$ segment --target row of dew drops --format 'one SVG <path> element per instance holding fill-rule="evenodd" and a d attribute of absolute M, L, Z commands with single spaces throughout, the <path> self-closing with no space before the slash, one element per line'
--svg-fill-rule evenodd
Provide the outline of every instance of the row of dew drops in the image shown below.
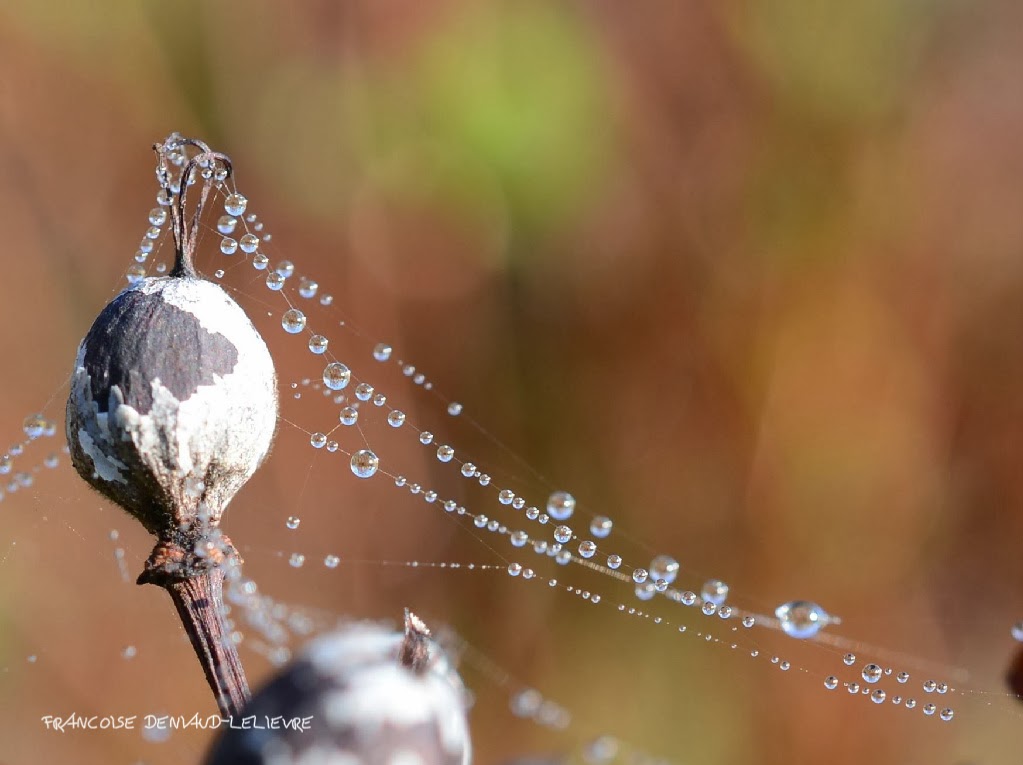
<path fill-rule="evenodd" d="M 496 489 L 498 503 L 522 511 L 526 520 L 553 527 L 553 540 L 532 537 L 528 531 L 511 528 L 481 513 L 473 514 L 453 500 L 442 500 L 436 491 L 399 475 L 388 473 L 397 487 L 449 512 L 470 518 L 475 528 L 507 536 L 513 548 L 531 546 L 535 553 L 553 558 L 557 564 L 579 563 L 617 579 L 632 582 L 636 599 L 647 602 L 659 594 L 684 606 L 697 606 L 704 616 L 727 620 L 736 617 L 746 629 L 758 624 L 782 630 L 788 636 L 799 640 L 816 639 L 825 627 L 842 622 L 819 605 L 802 599 L 785 602 L 775 609 L 773 621 L 728 604 L 729 585 L 718 579 L 706 580 L 699 594 L 690 590 L 680 591 L 671 586 L 680 572 L 679 562 L 668 555 L 658 555 L 645 567 L 628 567 L 620 554 L 600 551 L 597 541 L 610 538 L 614 526 L 612 518 L 597 514 L 589 521 L 589 538 L 581 539 L 567 523 L 575 513 L 576 500 L 568 491 L 556 490 L 548 495 L 544 512 L 508 488 L 495 487 L 489 474 L 472 462 L 460 459 L 453 445 L 437 442 L 433 434 L 413 427 L 403 411 L 389 406 L 387 397 L 368 382 L 357 379 L 348 365 L 336 359 L 326 362 L 320 380 L 305 379 L 291 386 L 317 388 L 341 406 L 337 424 L 329 431 L 309 432 L 311 447 L 348 455 L 351 472 L 360 479 L 370 478 L 382 472 L 379 457 L 370 447 L 347 452 L 331 436 L 339 426 L 353 426 L 360 421 L 360 404 L 370 403 L 386 412 L 385 421 L 394 429 L 410 425 L 422 446 L 432 447 L 439 463 L 454 463 L 463 477 Z M 224 236 L 219 249 L 226 255 L 234 255 L 238 250 L 253 255 L 252 266 L 261 270 L 269 267 L 269 258 L 260 252 L 257 237 L 247 232 L 237 241 L 230 236 L 246 208 L 246 200 L 235 192 L 225 197 L 225 215 L 218 220 L 217 229 Z M 328 354 L 329 340 L 325 335 L 308 331 L 306 313 L 290 302 L 281 317 L 282 330 L 291 335 L 308 334 L 308 351 L 317 356 Z M 873 686 L 885 675 L 895 675 L 894 670 L 870 662 L 863 667 L 864 693 L 875 703 L 903 704 L 903 697 Z M 377 342 L 371 352 L 376 362 L 396 362 L 404 376 L 428 391 L 433 385 L 413 364 L 395 358 L 390 344 Z M 293 264 L 285 260 L 267 273 L 266 288 L 279 293 L 296 272 Z M 954 718 L 954 709 L 928 703 L 921 706 L 923 713 L 947 721 Z M 319 286 L 312 279 L 300 277 L 297 294 L 306 299 L 314 297 Z M 508 574 L 529 580 L 537 576 L 533 569 L 512 561 L 507 568 Z M 928 679 L 921 686 L 924 693 L 949 691 L 949 684 Z M 448 415 L 457 416 L 463 412 L 461 403 L 447 402 Z M 839 687 L 838 676 L 830 675 L 823 680 L 827 690 Z M 304 564 L 304 556 L 293 553 L 289 563 L 296 568 Z M 843 683 L 850 693 L 862 692 L 857 680 Z M 290 529 L 298 529 L 300 518 L 289 515 L 285 525 Z M 329 554 L 323 561 L 328 568 L 336 567 L 340 558 Z M 849 667 L 856 662 L 854 653 L 846 653 L 842 662 Z M 907 710 L 918 706 L 915 698 L 904 698 Z M 895 674 L 899 683 L 909 681 L 908 671 Z M 590 602 L 600 603 L 600 594 L 588 593 Z M 772 656 L 773 662 L 786 669 L 789 663 Z M 256 217 L 249 214 L 243 222 L 255 224 Z M 339 392 L 352 388 L 353 400 Z M 621 568 L 632 569 L 629 576 L 620 573 Z M 329 297 L 320 303 L 327 306 L 332 302 Z M 557 586 L 556 578 L 547 581 L 553 587 Z M 574 554 L 568 545 L 576 544 Z"/>
<path fill-rule="evenodd" d="M 289 635 L 308 635 L 326 623 L 309 617 L 307 610 L 291 608 L 260 592 L 256 582 L 243 576 L 240 567 L 234 565 L 228 572 L 223 614 L 228 626 L 228 638 L 238 644 L 244 641 L 278 665 L 290 660 Z M 258 271 L 268 271 L 264 282 L 268 290 L 281 293 L 296 271 L 291 261 L 282 261 L 269 271 L 269 258 L 258 249 L 272 238 L 254 213 L 246 213 L 248 202 L 240 193 L 226 193 L 223 213 L 215 225 L 222 238 L 218 249 L 225 257 L 243 253 L 251 256 L 251 265 Z M 181 188 L 180 176 L 176 179 L 168 177 L 157 197 L 158 206 L 149 212 L 149 225 L 126 277 L 131 285 L 146 277 L 145 265 L 155 251 L 169 217 L 165 211 Z M 512 695 L 512 712 L 551 729 L 565 730 L 573 719 L 564 707 L 542 696 L 532 688 Z M 381 461 L 370 448 L 347 451 L 325 433 L 310 433 L 310 442 L 315 448 L 347 455 L 352 473 L 359 478 L 370 478 L 378 473 Z M 359 418 L 358 404 L 372 401 L 376 407 L 386 407 L 386 398 L 367 383 L 358 381 L 352 386 L 355 400 L 342 409 L 338 425 L 354 425 Z M 599 734 L 586 745 L 583 754 L 588 762 L 609 762 L 623 745 L 621 739 Z M 345 390 L 353 380 L 350 368 L 336 360 L 328 362 L 321 376 L 325 394 Z M 306 331 L 306 314 L 289 302 L 289 308 L 282 314 L 281 325 L 288 334 L 297 335 Z M 478 571 L 504 568 L 490 564 L 427 563 L 433 567 Z M 308 348 L 313 355 L 328 355 L 329 341 L 324 335 L 310 334 Z M 263 638 L 259 641 L 247 640 L 233 619 L 233 607 L 240 610 L 247 626 Z M 297 292 L 302 299 L 313 299 L 319 291 L 317 282 L 301 277 Z M 433 384 L 407 364 L 402 371 L 417 384 L 430 391 Z M 387 423 L 397 429 L 406 422 L 404 412 L 387 407 Z M 227 174 L 217 162 L 203 169 L 204 178 L 212 176 L 222 183 Z M 627 747 L 636 763 L 660 762 L 635 747 Z M 202 543 L 210 549 L 196 550 L 197 554 L 211 554 L 221 541 L 216 534 Z M 381 343 L 373 352 L 378 361 L 388 361 L 392 350 Z M 334 553 L 324 556 L 323 565 L 330 569 L 337 568 L 343 559 Z M 445 462 L 455 456 L 452 447 L 438 447 L 438 460 Z M 292 553 L 288 560 L 292 567 L 301 568 L 305 562 L 305 554 Z M 508 687 L 523 685 L 502 672 L 499 684 Z M 179 167 L 186 165 L 185 154 L 170 154 L 173 163 Z M 296 530 L 302 521 L 296 516 L 289 516 L 285 526 Z M 461 405 L 453 402 L 446 409 L 453 417 L 461 413 Z M 325 294 L 319 297 L 320 306 L 331 306 L 333 298 Z M 166 273 L 167 265 L 161 262 L 154 267 L 157 273 Z M 429 434 L 420 434 L 420 442 L 427 444 L 433 440 Z M 408 560 L 400 564 L 418 568 L 422 562 Z M 245 231 L 237 240 L 233 237 L 240 223 Z M 225 275 L 225 269 L 216 269 L 214 275 L 218 280 Z M 396 479 L 396 485 L 404 485 L 404 479 Z M 538 701 L 526 704 L 525 699 Z"/>
<path fill-rule="evenodd" d="M 507 536 L 513 548 L 527 548 L 562 565 L 574 563 L 632 585 L 636 599 L 647 602 L 659 595 L 684 606 L 694 606 L 701 615 L 722 620 L 735 619 L 745 627 L 777 628 L 796 640 L 819 640 L 825 627 L 841 622 L 814 602 L 797 600 L 778 605 L 773 619 L 739 609 L 728 602 L 729 586 L 719 579 L 706 580 L 699 593 L 672 588 L 680 570 L 679 562 L 667 555 L 658 555 L 645 567 L 630 567 L 618 553 L 603 553 L 595 540 L 610 539 L 614 526 L 612 519 L 601 514 L 589 520 L 589 539 L 581 539 L 568 524 L 576 509 L 576 499 L 567 491 L 550 492 L 543 511 L 509 489 L 495 486 L 489 475 L 472 462 L 460 459 L 454 447 L 415 427 L 403 411 L 388 406 L 387 397 L 367 382 L 358 380 L 344 362 L 334 359 L 325 363 L 320 380 L 305 379 L 291 386 L 318 389 L 342 406 L 337 423 L 331 430 L 309 432 L 311 447 L 348 456 L 352 474 L 365 480 L 383 472 L 393 480 L 395 486 L 470 521 L 478 529 Z M 360 404 L 370 403 L 381 410 L 389 427 L 414 430 L 421 445 L 434 448 L 438 462 L 455 464 L 463 477 L 496 489 L 498 504 L 522 511 L 527 521 L 553 528 L 553 542 L 519 529 L 513 529 L 481 513 L 475 514 L 451 500 L 441 500 L 436 491 L 382 469 L 378 455 L 369 447 L 347 451 L 331 436 L 339 426 L 354 426 L 360 419 Z M 285 288 L 295 276 L 295 265 L 285 259 L 270 269 L 270 260 L 261 250 L 272 238 L 256 215 L 247 211 L 247 199 L 235 191 L 224 197 L 224 213 L 215 223 L 223 256 L 249 255 L 252 268 L 266 273 L 265 285 L 289 301 L 280 324 L 289 335 L 306 335 L 309 353 L 332 358 L 328 337 L 308 331 L 306 313 L 291 302 Z M 263 635 L 262 651 L 277 664 L 290 659 L 286 634 L 309 635 L 317 624 L 300 609 L 293 609 L 260 593 L 256 583 L 239 572 L 228 577 L 226 614 L 230 619 L 232 604 L 244 614 L 247 625 Z M 841 682 L 835 674 L 824 678 L 823 685 L 831 691 L 843 686 L 850 694 L 862 694 L 875 703 L 901 704 L 912 710 L 918 701 L 878 686 L 889 675 L 901 686 L 910 681 L 909 673 L 871 662 L 863 665 L 858 679 Z M 0 460 L 0 475 L 12 474 L 7 493 L 32 485 L 34 471 L 13 472 L 14 461 L 23 455 L 27 443 L 56 434 L 56 427 L 42 415 L 34 414 L 25 419 L 24 431 L 29 441 L 13 445 Z M 127 277 L 130 284 L 142 279 L 167 222 L 172 193 L 162 188 Z M 544 699 L 534 688 L 516 691 L 511 701 L 512 713 L 561 730 L 571 720 L 564 708 Z M 377 342 L 371 353 L 376 362 L 396 362 L 407 379 L 426 390 L 432 390 L 432 383 L 414 365 L 395 358 L 391 346 Z M 616 748 L 613 737 L 599 736 L 586 748 L 589 762 L 607 761 L 604 755 Z M 560 586 L 556 579 L 539 577 L 533 569 L 511 561 L 506 573 L 519 579 L 543 581 L 553 588 Z M 299 277 L 295 294 L 310 301 L 319 294 L 319 284 L 308 277 Z M 920 706 L 924 714 L 948 721 L 954 717 L 953 708 L 927 703 Z M 944 694 L 952 690 L 947 683 L 927 680 L 920 685 L 924 693 Z M 667 621 L 620 602 L 617 609 L 665 625 Z M 602 603 L 601 595 L 568 585 L 564 588 L 594 604 Z M 323 566 L 336 569 L 343 559 L 331 553 L 323 558 Z M 292 567 L 304 566 L 305 556 L 295 552 L 288 560 Z M 446 401 L 448 415 L 462 415 L 462 405 Z M 1012 637 L 1023 642 L 1023 620 L 1012 627 Z M 846 668 L 856 665 L 856 655 L 848 651 L 841 659 Z M 297 529 L 302 521 L 296 516 L 286 518 L 287 529 Z M 328 309 L 334 301 L 329 294 L 321 294 L 318 303 Z M 60 461 L 55 453 L 45 458 L 44 466 L 54 468 Z M 789 662 L 771 656 L 771 663 L 788 670 Z M 467 570 L 495 569 L 487 564 L 468 564 Z M 241 630 L 231 629 L 232 640 L 242 642 Z M 155 265 L 156 273 L 166 273 L 166 263 Z M 223 173 L 222 168 L 212 167 L 202 172 Z M 215 278 L 223 278 L 224 269 L 216 269 Z M 696 636 L 716 640 L 709 634 L 698 632 Z M 132 646 L 125 658 L 136 655 Z M 235 238 L 240 223 L 244 233 Z"/>

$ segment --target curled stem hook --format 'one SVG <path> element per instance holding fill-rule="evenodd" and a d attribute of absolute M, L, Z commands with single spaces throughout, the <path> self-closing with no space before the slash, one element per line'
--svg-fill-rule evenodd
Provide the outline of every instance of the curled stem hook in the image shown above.
<path fill-rule="evenodd" d="M 197 273 L 194 266 L 193 257 L 198 237 L 199 225 L 203 209 L 213 184 L 222 181 L 215 181 L 212 177 L 202 179 L 201 194 L 190 221 L 186 217 L 186 199 L 190 180 L 198 168 L 212 167 L 217 161 L 223 164 L 228 179 L 233 173 L 233 166 L 229 157 L 221 152 L 214 151 L 203 141 L 173 134 L 164 143 L 153 145 L 159 159 L 158 173 L 166 168 L 168 147 L 180 148 L 184 146 L 193 146 L 199 152 L 189 158 L 181 172 L 178 192 L 170 190 L 169 173 L 164 187 L 172 196 L 170 207 L 173 235 L 175 242 L 175 264 L 169 275 L 196 277 Z"/>

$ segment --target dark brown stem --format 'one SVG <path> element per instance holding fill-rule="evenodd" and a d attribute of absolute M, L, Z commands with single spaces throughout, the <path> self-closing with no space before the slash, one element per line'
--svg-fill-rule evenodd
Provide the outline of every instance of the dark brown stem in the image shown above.
<path fill-rule="evenodd" d="M 201 558 L 193 552 L 206 546 L 200 543 L 212 530 L 205 521 L 158 542 L 138 579 L 137 584 L 154 584 L 165 589 L 170 595 L 223 716 L 238 716 L 248 701 L 250 694 L 244 671 L 234 642 L 228 634 L 224 620 L 223 588 L 226 565 L 242 562 L 227 536 L 220 535 L 218 545 Z"/>
<path fill-rule="evenodd" d="M 234 643 L 226 632 L 223 617 L 223 592 L 224 572 L 219 568 L 213 568 L 197 576 L 163 585 L 172 599 L 224 717 L 239 716 L 250 696 L 246 677 Z"/>

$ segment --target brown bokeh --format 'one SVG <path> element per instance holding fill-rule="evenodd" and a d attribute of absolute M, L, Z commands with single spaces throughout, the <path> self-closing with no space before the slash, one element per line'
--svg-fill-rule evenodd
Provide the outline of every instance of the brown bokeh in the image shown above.
<path fill-rule="evenodd" d="M 574 2 L 343 2 L 21 3 L 0 9 L 0 215 L 4 242 L 1 432 L 14 444 L 26 414 L 41 410 L 60 420 L 74 346 L 122 280 L 155 192 L 147 146 L 173 129 L 203 137 L 235 158 L 239 185 L 274 234 L 274 257 L 289 257 L 334 296 L 334 312 L 311 308 L 310 322 L 345 320 L 365 334 L 333 329 L 330 342 L 415 419 L 492 470 L 495 480 L 540 502 L 551 486 L 573 488 L 583 513 L 611 515 L 624 536 L 611 538 L 634 566 L 663 551 L 680 558 L 686 588 L 711 575 L 727 579 L 738 602 L 766 613 L 790 597 L 813 597 L 845 620 L 837 632 L 938 664 L 936 671 L 912 668 L 917 698 L 958 709 L 952 724 L 823 689 L 822 676 L 843 669 L 837 653 L 754 632 L 742 636 L 796 664 L 788 675 L 739 649 L 708 645 L 614 610 L 630 588 L 515 551 L 494 535 L 464 532 L 438 509 L 378 481 L 355 482 L 343 462 L 309 448 L 306 430 L 330 427 L 337 411 L 311 394 L 289 402 L 275 455 L 227 514 L 227 526 L 263 590 L 284 601 L 353 617 L 396 618 L 405 604 L 453 628 L 505 670 L 570 708 L 578 722 L 564 735 L 512 718 L 499 677 L 468 661 L 478 762 L 577 750 L 578 741 L 605 731 L 680 762 L 1002 762 L 1021 746 L 1018 713 L 1001 682 L 1015 650 L 1008 627 L 1023 614 L 1023 481 L 1016 460 L 1023 457 L 1023 93 L 1023 11 L 1016 2 Z M 65 463 L 0 502 L 0 761 L 14 763 L 199 762 L 209 734 L 190 730 L 150 744 L 137 733 L 47 732 L 43 714 L 212 714 L 213 706 L 164 594 L 123 581 L 113 551 L 123 545 L 132 580 L 151 546 L 144 532 L 85 488 Z M 515 516 L 379 422 L 365 431 L 403 471 L 512 526 Z M 284 385 L 318 374 L 315 360 L 265 312 L 280 310 L 246 264 L 224 277 L 272 340 Z M 502 556 L 605 594 L 601 607 L 499 573 L 381 567 L 379 560 L 502 563 Z M 374 339 L 388 339 L 511 453 L 369 358 Z M 968 667 L 967 695 L 925 699 L 917 682 Z M 255 650 L 244 654 L 254 680 L 270 670 Z M 32 444 L 21 464 L 40 464 L 48 447 Z M 331 573 L 319 561 L 332 551 L 347 561 Z M 677 621 L 678 609 L 658 600 L 650 610 Z M 296 549 L 309 559 L 301 570 L 286 563 Z"/>

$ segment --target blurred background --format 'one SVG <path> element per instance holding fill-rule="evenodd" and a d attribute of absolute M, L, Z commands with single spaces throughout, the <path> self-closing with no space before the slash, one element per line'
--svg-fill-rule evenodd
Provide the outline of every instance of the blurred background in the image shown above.
<path fill-rule="evenodd" d="M 155 196 L 150 145 L 174 129 L 203 138 L 235 159 L 238 186 L 273 233 L 274 259 L 288 257 L 335 299 L 331 308 L 310 308 L 310 326 L 330 326 L 331 349 L 427 427 L 536 504 L 554 487 L 573 490 L 582 516 L 611 515 L 615 548 L 637 567 L 662 551 L 680 559 L 686 589 L 713 575 L 728 581 L 738 603 L 767 614 L 788 598 L 813 598 L 845 620 L 837 633 L 904 653 L 915 681 L 969 669 L 962 693 L 935 700 L 958 710 L 952 724 L 822 688 L 822 677 L 845 669 L 832 651 L 752 632 L 736 652 L 620 615 L 610 603 L 635 602 L 628 587 L 519 552 L 521 563 L 604 594 L 603 607 L 501 574 L 382 566 L 380 560 L 504 563 L 515 552 L 504 540 L 461 526 L 384 479 L 358 482 L 337 458 L 309 449 L 307 432 L 334 426 L 337 408 L 312 396 L 287 400 L 277 451 L 228 512 L 225 525 L 265 593 L 335 615 L 396 619 L 405 604 L 455 630 L 502 669 L 466 666 L 478 763 L 501 763 L 517 756 L 579 756 L 581 741 L 607 732 L 652 755 L 704 763 L 1010 762 L 1019 756 L 1023 726 L 1002 679 L 1016 648 L 1009 627 L 1023 616 L 1023 355 L 1023 5 L 1005 0 L 533 2 L 318 1 L 39 3 L 13 0 L 0 7 L 0 229 L 3 233 L 0 448 L 20 442 L 23 417 L 40 410 L 62 425 L 67 377 L 78 341 L 123 281 Z M 134 732 L 47 732 L 42 714 L 213 714 L 210 695 L 164 593 L 132 584 L 152 545 L 142 528 L 86 489 L 64 459 L 0 501 L 0 763 L 198 763 L 210 734 L 181 730 L 158 742 Z M 367 440 L 391 443 L 387 465 L 510 525 L 519 517 L 378 421 L 365 423 Z M 320 374 L 316 359 L 279 329 L 279 307 L 246 264 L 224 277 L 271 340 L 283 386 Z M 492 435 L 490 439 L 369 356 L 375 340 L 386 340 Z M 574 725 L 561 734 L 510 714 L 509 694 L 530 685 L 573 712 Z M 794 663 L 787 675 L 747 650 L 762 643 Z M 700 619 L 659 598 L 649 610 L 699 628 Z M 242 656 L 256 685 L 272 666 L 247 647 Z M 54 445 L 30 445 L 16 470 L 39 465 Z M 319 563 L 327 552 L 343 556 L 335 572 Z M 286 562 L 298 550 L 310 561 L 299 570 Z M 211 251 L 202 269 L 223 267 Z M 114 554 L 125 549 L 126 579 Z"/>

